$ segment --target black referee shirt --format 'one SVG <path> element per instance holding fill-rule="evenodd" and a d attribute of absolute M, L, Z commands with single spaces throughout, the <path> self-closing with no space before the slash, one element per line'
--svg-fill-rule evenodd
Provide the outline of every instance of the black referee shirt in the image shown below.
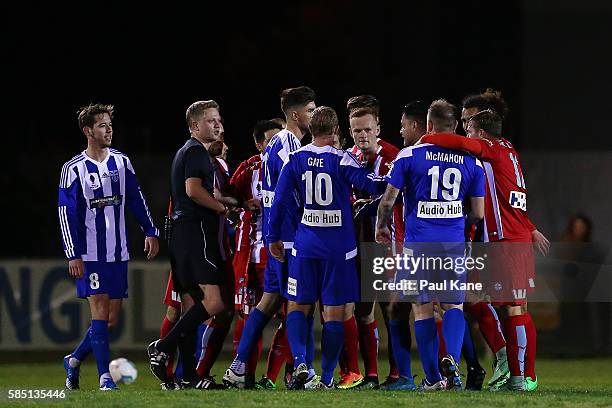
<path fill-rule="evenodd" d="M 171 169 L 171 192 L 173 208 L 172 220 L 191 220 L 195 221 L 206 220 L 216 220 L 217 214 L 212 210 L 197 204 L 187 196 L 185 181 L 191 177 L 196 177 L 202 179 L 202 185 L 211 195 L 214 195 L 214 168 L 211 157 L 204 145 L 192 136 L 177 152 L 174 158 Z"/>

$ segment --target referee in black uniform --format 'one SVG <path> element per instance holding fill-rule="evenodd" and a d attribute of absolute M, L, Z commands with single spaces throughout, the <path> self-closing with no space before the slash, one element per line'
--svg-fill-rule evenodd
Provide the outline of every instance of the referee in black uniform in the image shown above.
<path fill-rule="evenodd" d="M 170 380 L 166 374 L 167 355 L 178 346 L 183 363 L 183 387 L 198 388 L 208 388 L 211 384 L 207 381 L 198 381 L 195 369 L 196 363 L 194 358 L 196 339 L 196 331 L 199 324 L 224 310 L 220 289 L 223 278 L 220 250 L 217 238 L 219 226 L 219 215 L 226 212 L 226 206 L 214 198 L 214 166 L 208 148 L 212 143 L 220 140 L 222 127 L 218 104 L 214 100 L 194 102 L 186 111 L 186 120 L 192 137 L 176 152 L 171 169 L 171 195 L 173 206 L 170 248 L 173 284 L 176 291 L 181 294 L 182 306 L 185 313 L 165 337 L 149 344 L 148 351 L 152 373 L 169 388 L 173 388 Z"/>

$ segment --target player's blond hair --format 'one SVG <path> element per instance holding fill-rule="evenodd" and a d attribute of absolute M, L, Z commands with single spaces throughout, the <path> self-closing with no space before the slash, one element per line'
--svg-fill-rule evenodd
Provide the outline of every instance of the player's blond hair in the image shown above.
<path fill-rule="evenodd" d="M 197 101 L 193 103 L 187 108 L 186 113 L 186 120 L 188 128 L 191 129 L 192 122 L 199 120 L 202 114 L 208 109 L 214 108 L 219 110 L 219 105 L 213 100 L 207 100 L 203 101 Z"/>

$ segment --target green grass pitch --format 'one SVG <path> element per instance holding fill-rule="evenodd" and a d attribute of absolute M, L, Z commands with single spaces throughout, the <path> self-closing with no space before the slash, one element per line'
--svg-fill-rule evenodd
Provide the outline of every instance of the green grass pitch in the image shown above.
<path fill-rule="evenodd" d="M 7 389 L 59 389 L 63 385 L 64 373 L 61 361 L 55 364 L 46 363 L 34 364 L 1 364 L 0 369 L 0 406 L 27 406 L 43 404 L 92 408 L 105 406 L 128 407 L 148 407 L 180 408 L 189 406 L 208 407 L 281 407 L 285 408 L 310 407 L 361 407 L 376 408 L 389 406 L 440 407 L 510 407 L 515 408 L 538 407 L 612 407 L 612 358 L 603 359 L 557 360 L 543 359 L 537 362 L 537 370 L 539 377 L 539 388 L 535 393 L 521 394 L 502 392 L 443 392 L 432 394 L 412 392 L 355 391 L 349 390 L 287 392 L 282 385 L 275 391 L 242 391 L 234 390 L 212 391 L 183 391 L 163 392 L 150 373 L 146 361 L 135 362 L 140 374 L 135 384 L 121 386 L 120 392 L 101 392 L 97 390 L 96 368 L 91 359 L 83 365 L 81 376 L 81 390 L 69 393 L 66 400 L 56 401 L 8 401 Z M 214 373 L 219 381 L 228 361 L 217 362 Z M 420 375 L 421 370 L 416 359 L 413 372 Z M 385 373 L 386 367 L 382 367 L 381 372 Z"/>

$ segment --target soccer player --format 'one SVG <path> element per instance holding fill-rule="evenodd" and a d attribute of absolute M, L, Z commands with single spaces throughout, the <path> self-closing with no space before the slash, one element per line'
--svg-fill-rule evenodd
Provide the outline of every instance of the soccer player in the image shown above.
<path fill-rule="evenodd" d="M 300 148 L 300 141 L 308 133 L 308 129 L 315 106 L 316 95 L 311 88 L 303 86 L 283 90 L 281 94 L 281 106 L 286 118 L 286 128 L 281 131 L 274 136 L 264 151 L 262 167 L 263 233 L 265 243 L 270 218 L 269 213 L 275 194 L 275 189 L 281 169 L 287 160 L 290 153 Z M 224 383 L 240 388 L 244 387 L 245 379 L 246 363 L 254 346 L 258 341 L 266 324 L 279 309 L 283 301 L 284 292 L 286 288 L 287 270 L 287 262 L 281 262 L 275 259 L 269 258 L 264 273 L 264 293 L 261 300 L 250 314 L 249 318 L 245 324 L 238 348 L 236 356 L 223 377 Z M 296 201 L 291 215 L 283 218 L 282 239 L 286 248 L 291 249 L 293 245 L 296 226 L 299 220 L 299 207 Z M 311 334 L 309 344 L 309 363 L 314 356 L 314 345 Z M 314 369 L 310 368 L 309 379 L 308 383 L 314 384 L 316 379 Z M 309 327 L 312 328 L 313 316 L 309 316 Z"/>
<path fill-rule="evenodd" d="M 360 302 L 355 307 L 355 315 L 347 313 L 350 318 L 344 321 L 345 335 L 345 343 L 341 359 L 341 378 L 337 388 L 346 389 L 355 387 L 364 388 L 375 388 L 379 387 L 377 362 L 378 346 L 378 334 L 377 323 L 374 317 L 374 302 Z M 380 138 L 379 111 L 378 99 L 370 95 L 361 95 L 349 99 L 347 106 L 349 113 L 350 130 L 355 144 L 351 151 L 368 170 L 378 175 L 386 175 L 399 150 L 394 146 Z M 383 386 L 387 386 L 396 381 L 399 375 L 392 351 L 391 333 L 392 329 L 387 314 L 388 302 L 379 303 L 388 332 L 390 373 Z M 375 214 L 371 216 L 362 216 L 356 224 L 357 233 L 361 241 L 374 242 Z M 400 249 L 403 238 L 403 206 L 399 201 L 391 224 L 394 231 L 393 237 L 398 239 Z M 356 210 L 374 199 L 369 193 L 353 190 L 354 209 Z M 365 379 L 360 372 L 358 362 L 358 341 L 365 368 Z M 401 331 L 410 335 L 409 320 L 393 321 L 393 323 L 405 323 Z"/>
<path fill-rule="evenodd" d="M 419 256 L 421 251 L 438 256 L 450 254 L 455 258 L 463 255 L 465 223 L 463 209 L 463 200 L 469 198 L 471 207 L 468 217 L 471 224 L 480 220 L 484 214 L 484 175 L 481 164 L 474 158 L 466 154 L 453 152 L 432 145 L 423 144 L 403 149 L 397 157 L 388 178 L 389 184 L 379 206 L 376 235 L 377 243 L 391 243 L 391 235 L 387 224 L 400 189 L 404 191 L 404 200 L 406 225 L 404 245 L 408 254 L 412 251 L 415 256 Z M 415 336 L 425 375 L 420 388 L 425 391 L 434 391 L 449 388 L 461 388 L 458 362 L 465 329 L 462 307 L 464 293 L 460 291 L 443 293 L 444 297 L 440 298 L 426 291 L 420 291 L 413 305 L 415 320 Z M 444 100 L 436 100 L 429 107 L 427 118 L 427 133 L 454 132 L 457 125 L 455 106 Z M 442 361 L 441 368 L 438 364 L 438 339 L 434 317 L 433 302 L 438 299 L 445 312 L 443 317 L 444 335 L 448 354 Z M 437 271 L 418 270 L 419 276 L 425 279 L 432 279 Z M 394 350 L 398 359 L 400 354 L 396 351 L 409 345 L 399 344 L 398 348 Z M 454 280 L 466 275 L 455 275 L 454 271 L 449 271 Z M 450 248 L 438 253 L 437 247 Z"/>
<path fill-rule="evenodd" d="M 350 200 L 351 186 L 376 194 L 383 192 L 385 184 L 382 178 L 368 172 L 352 154 L 333 148 L 334 135 L 338 133 L 338 119 L 334 110 L 328 107 L 318 107 L 313 114 L 311 124 L 312 143 L 289 155 L 287 162 L 283 168 L 275 190 L 275 199 L 271 209 L 268 239 L 270 254 L 282 263 L 285 259 L 285 248 L 282 238 L 283 220 L 293 212 L 296 191 L 305 209 L 295 235 L 295 243 L 292 247 L 286 291 L 288 302 L 287 329 L 295 367 L 293 377 L 296 382 L 303 383 L 309 377 L 306 358 L 309 327 L 307 319 L 318 300 L 323 305 L 322 362 L 322 374 L 318 388 L 325 389 L 335 388 L 333 376 L 343 344 L 344 332 L 343 323 L 346 304 L 357 301 L 359 296 L 358 281 L 355 259 L 357 251 Z"/>
<path fill-rule="evenodd" d="M 153 222 L 130 160 L 125 154 L 110 148 L 113 135 L 112 119 L 114 110 L 112 105 L 92 104 L 80 109 L 78 113 L 78 125 L 87 139 L 87 149 L 63 165 L 59 185 L 58 212 L 64 252 L 69 261 L 69 275 L 77 280 L 77 296 L 88 299 L 92 319 L 83 339 L 76 349 L 64 358 L 64 365 L 67 375 L 65 386 L 69 389 L 79 389 L 79 365 L 92 350 L 98 367 L 100 391 L 118 389 L 109 373 L 109 328 L 115 325 L 119 316 L 122 300 L 127 297 L 127 263 L 129 257 L 125 224 L 125 205 L 132 212 L 146 236 L 144 248 L 149 260 L 157 255 L 159 247 L 158 239 L 159 233 Z"/>
<path fill-rule="evenodd" d="M 186 120 L 191 136 L 175 155 L 171 170 L 171 195 L 173 206 L 173 228 L 170 246 L 173 284 L 175 289 L 180 293 L 184 313 L 171 330 L 162 338 L 151 343 L 148 348 L 151 372 L 163 383 L 170 382 L 166 370 L 168 356 L 178 345 L 183 365 L 183 375 L 182 386 L 190 388 L 209 388 L 211 382 L 206 379 L 198 380 L 195 371 L 195 361 L 196 329 L 203 322 L 214 316 L 223 312 L 225 308 L 222 298 L 220 286 L 224 279 L 221 262 L 221 256 L 217 236 L 219 229 L 219 215 L 227 212 L 226 206 L 214 198 L 214 171 L 213 162 L 207 148 L 220 137 L 221 123 L 218 104 L 211 100 L 194 102 L 186 111 Z"/>
<path fill-rule="evenodd" d="M 252 308 L 260 301 L 263 294 L 263 274 L 267 260 L 267 250 L 263 244 L 262 232 L 261 197 L 262 176 L 261 171 L 261 158 L 263 151 L 272 137 L 282 129 L 280 125 L 271 121 L 263 120 L 256 123 L 253 133 L 257 154 L 240 163 L 230 181 L 233 193 L 240 202 L 251 203 L 252 210 L 248 209 L 249 205 L 245 205 L 246 209 L 239 214 L 239 221 L 236 227 L 236 251 L 233 258 L 233 265 L 235 276 L 235 291 L 234 295 L 235 309 L 239 315 L 234 325 L 234 356 L 236 353 L 243 329 Z M 262 351 L 262 341 L 261 337 L 252 352 L 246 366 L 247 372 L 247 387 L 255 383 L 254 378 L 258 360 Z M 258 388 L 274 388 L 278 370 L 276 374 L 272 373 L 273 381 L 266 375 L 259 383 Z M 278 342 L 274 341 L 271 348 L 269 361 L 276 362 L 274 351 L 278 349 Z M 287 360 L 284 352 L 277 368 Z"/>
<path fill-rule="evenodd" d="M 549 242 L 530 220 L 526 211 L 526 188 L 518 155 L 512 144 L 502 136 L 502 117 L 492 109 L 487 109 L 467 118 L 466 127 L 468 138 L 447 134 L 426 136 L 423 140 L 448 148 L 464 150 L 484 159 L 487 182 L 486 221 L 485 238 L 493 242 L 498 242 L 496 250 L 502 255 L 494 265 L 495 281 L 501 282 L 504 294 L 492 303 L 501 308 L 505 316 L 504 329 L 510 378 L 505 388 L 516 391 L 533 390 L 537 389 L 537 378 L 535 374 L 536 332 L 535 326 L 526 306 L 527 302 L 526 297 L 535 288 L 535 278 L 533 252 L 530 245 L 520 245 L 520 243 L 533 243 L 544 256 L 548 252 Z M 520 247 L 520 253 L 511 248 Z M 490 290 L 492 297 L 496 291 Z"/>

